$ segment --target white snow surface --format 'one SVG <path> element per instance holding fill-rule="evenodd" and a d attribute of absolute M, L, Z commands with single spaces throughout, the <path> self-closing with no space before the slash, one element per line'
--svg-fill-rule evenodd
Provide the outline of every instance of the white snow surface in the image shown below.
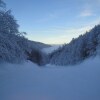
<path fill-rule="evenodd" d="M 95 59 L 92 58 L 87 60 L 83 63 L 79 65 L 73 66 L 68 66 L 64 67 L 60 66 L 50 66 L 50 65 L 47 67 L 40 67 L 30 62 L 26 62 L 23 64 L 17 65 L 19 64 L 10 64 L 4 63 L 6 64 L 0 64 L 0 100 L 100 100 L 100 58 L 98 57 L 94 58 Z"/>

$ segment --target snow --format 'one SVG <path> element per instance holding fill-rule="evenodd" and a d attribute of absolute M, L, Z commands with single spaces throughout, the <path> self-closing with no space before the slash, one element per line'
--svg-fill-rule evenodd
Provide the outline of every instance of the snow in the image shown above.
<path fill-rule="evenodd" d="M 48 67 L 40 67 L 28 61 L 23 64 L 18 65 L 3 63 L 5 64 L 0 64 L 0 100 L 100 100 L 100 58 L 98 57 L 94 58 L 95 59 L 92 58 L 87 60 L 83 63 L 79 65 L 73 66 L 68 66 L 64 67 L 60 66 L 53 66 L 49 65 Z"/>
<path fill-rule="evenodd" d="M 89 58 L 90 57 L 94 56 L 98 54 L 100 54 L 100 25 L 97 25 L 89 31 L 82 35 L 81 35 L 77 38 L 73 38 L 71 42 L 62 46 L 62 48 L 60 48 L 54 52 L 50 55 L 50 63 L 56 65 L 62 65 L 60 66 L 66 65 L 75 64 L 79 63 L 85 59 Z"/>

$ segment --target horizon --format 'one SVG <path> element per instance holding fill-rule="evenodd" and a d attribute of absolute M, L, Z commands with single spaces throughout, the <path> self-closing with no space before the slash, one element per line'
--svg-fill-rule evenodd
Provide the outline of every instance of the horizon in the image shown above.
<path fill-rule="evenodd" d="M 24 31 L 29 34 L 25 36 L 29 39 L 29 40 L 41 42 L 47 44 L 61 44 L 68 43 L 73 39 L 71 38 L 76 38 L 80 35 L 85 33 L 85 32 L 90 30 L 91 28 L 100 23 L 100 17 L 99 19 L 100 13 L 99 15 L 100 4 L 100 0 L 93 0 L 95 1 L 87 0 L 47 0 L 49 1 L 44 0 L 40 1 L 41 0 L 29 0 L 31 1 L 25 0 L 15 0 L 17 1 L 11 0 L 4 0 L 4 1 L 7 5 L 7 9 L 11 9 L 12 11 L 12 13 L 18 21 L 18 23 L 20 26 L 19 30 L 23 32 Z"/>
<path fill-rule="evenodd" d="M 85 32 L 78 35 L 79 36 L 73 37 L 69 40 L 71 41 L 66 42 L 66 41 L 63 43 L 56 44 L 55 42 L 55 44 L 51 43 L 48 43 L 37 41 L 34 42 L 37 42 L 49 45 L 54 46 L 58 46 L 59 44 L 59 46 L 70 43 L 73 39 L 74 38 L 75 39 L 79 37 L 81 35 L 87 34 L 85 33 L 88 32 L 92 30 L 95 26 L 100 25 L 100 23 L 97 24 L 92 27 L 89 27 L 91 28 L 85 31 L 83 31 Z M 28 38 L 28 40 L 34 41 L 35 40 L 32 40 Z M 27 38 L 27 34 L 25 37 Z"/>

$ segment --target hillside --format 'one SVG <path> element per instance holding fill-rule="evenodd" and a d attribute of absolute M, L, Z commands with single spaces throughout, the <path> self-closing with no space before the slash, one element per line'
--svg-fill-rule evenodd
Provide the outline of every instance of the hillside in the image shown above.
<path fill-rule="evenodd" d="M 92 56 L 97 56 L 95 55 L 100 54 L 100 25 L 98 25 L 96 26 L 88 32 L 87 32 L 83 35 L 81 35 L 77 38 L 76 39 L 72 39 L 72 40 L 69 44 L 65 44 L 64 46 L 59 48 L 59 49 L 54 51 L 54 52 L 50 54 L 50 62 L 51 64 L 60 65 L 67 65 L 71 64 L 71 65 L 79 63 L 88 58 Z"/>
<path fill-rule="evenodd" d="M 11 13 L 11 10 L 4 10 L 6 9 L 2 7 L 4 6 L 0 6 L 0 59 L 0 63 L 2 62 L 19 63 L 25 61 L 30 60 L 38 64 L 42 64 L 46 61 L 44 60 L 45 58 L 48 59 L 45 56 L 47 55 L 41 52 L 42 47 L 43 48 L 50 47 L 50 45 L 45 44 L 33 41 L 31 41 L 25 38 L 25 33 L 27 32 L 20 32 L 19 30 L 19 26 L 16 19 L 14 17 Z M 1 0 L 0 2 L 0 5 L 2 4 Z"/>
<path fill-rule="evenodd" d="M 46 45 L 42 43 L 34 42 L 29 40 L 24 37 L 17 36 L 13 34 L 0 33 L 0 61 L 5 61 L 13 63 L 16 63 L 24 61 L 28 59 L 29 58 L 29 54 L 31 54 L 31 52 L 35 51 L 35 52 L 37 51 L 40 55 L 44 54 L 39 50 L 41 49 L 45 47 L 45 48 L 49 46 L 50 45 Z M 36 54 L 35 56 L 37 56 Z"/>

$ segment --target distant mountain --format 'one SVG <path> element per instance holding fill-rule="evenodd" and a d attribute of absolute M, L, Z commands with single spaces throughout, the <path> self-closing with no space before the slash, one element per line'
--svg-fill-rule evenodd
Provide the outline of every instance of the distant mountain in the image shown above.
<path fill-rule="evenodd" d="M 64 46 L 59 48 L 59 49 L 54 51 L 54 52 L 50 54 L 50 64 L 61 65 L 68 65 L 72 64 L 71 65 L 79 63 L 88 58 L 92 56 L 97 56 L 95 55 L 100 54 L 100 25 L 98 25 L 96 26 L 88 32 L 87 32 L 83 35 L 81 35 L 77 38 L 76 39 L 72 39 L 72 40 L 69 44 L 65 44 Z"/>
<path fill-rule="evenodd" d="M 28 39 L 29 44 L 33 45 L 35 47 L 33 48 L 38 48 L 39 49 L 51 47 L 51 45 L 42 43 L 40 42 L 29 40 Z"/>

